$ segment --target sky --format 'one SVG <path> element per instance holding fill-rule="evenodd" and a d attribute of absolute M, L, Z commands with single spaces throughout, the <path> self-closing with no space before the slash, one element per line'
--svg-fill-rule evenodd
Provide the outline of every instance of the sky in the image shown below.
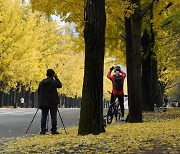
<path fill-rule="evenodd" d="M 66 22 L 59 16 L 61 15 L 51 15 L 51 17 L 53 21 L 58 23 L 59 27 L 62 27 L 66 26 L 69 28 L 65 28 L 63 32 L 61 33 L 64 34 L 65 32 L 69 32 L 72 33 L 73 36 L 78 37 L 78 33 L 76 31 L 76 24 L 72 22 L 70 23 L 71 22 Z M 25 5 L 29 5 L 29 3 L 30 5 L 29 0 L 24 0 L 25 4 Z M 71 13 L 67 14 L 65 18 L 67 18 L 70 14 Z"/>

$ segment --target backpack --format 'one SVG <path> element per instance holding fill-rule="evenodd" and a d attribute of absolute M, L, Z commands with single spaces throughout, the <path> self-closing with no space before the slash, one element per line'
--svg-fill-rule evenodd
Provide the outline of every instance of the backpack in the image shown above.
<path fill-rule="evenodd" d="M 118 90 L 123 90 L 123 86 L 122 77 L 120 76 L 115 76 L 114 74 L 115 84 L 115 89 Z"/>

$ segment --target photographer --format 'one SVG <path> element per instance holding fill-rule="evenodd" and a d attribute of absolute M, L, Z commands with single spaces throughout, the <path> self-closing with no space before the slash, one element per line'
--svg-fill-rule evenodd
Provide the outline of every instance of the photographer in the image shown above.
<path fill-rule="evenodd" d="M 122 116 L 121 120 L 125 120 L 124 117 L 124 97 L 123 86 L 124 80 L 126 76 L 126 73 L 121 70 L 120 66 L 115 66 L 117 67 L 112 66 L 114 67 L 111 67 L 107 75 L 107 79 L 108 77 L 112 82 L 112 88 L 113 86 L 111 97 L 111 102 L 109 103 L 114 103 L 116 99 L 117 97 L 120 104 Z M 114 69 L 114 73 L 112 76 L 111 74 Z"/>
<path fill-rule="evenodd" d="M 49 110 L 50 112 L 52 125 L 51 132 L 53 134 L 59 134 L 57 131 L 57 110 L 58 110 L 57 106 L 59 103 L 60 102 L 57 91 L 57 88 L 61 88 L 62 86 L 61 82 L 60 81 L 55 73 L 56 72 L 52 69 L 48 69 L 46 74 L 47 78 L 42 80 L 39 85 L 38 90 L 38 99 L 39 107 L 42 111 L 41 122 L 41 130 L 40 134 L 46 134 L 46 121 Z"/>

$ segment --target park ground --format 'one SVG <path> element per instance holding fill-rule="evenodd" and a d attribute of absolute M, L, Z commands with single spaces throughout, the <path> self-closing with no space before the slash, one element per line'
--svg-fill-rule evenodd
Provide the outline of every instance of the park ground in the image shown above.
<path fill-rule="evenodd" d="M 15 154 L 28 153 L 88 153 L 135 153 L 154 154 L 169 153 L 176 154 L 180 153 L 180 108 L 171 108 L 164 112 L 144 112 L 143 115 L 144 123 L 134 123 L 114 122 L 113 124 L 106 126 L 106 132 L 99 135 L 89 135 L 83 136 L 77 135 L 78 128 L 76 127 L 67 128 L 68 134 L 65 134 L 64 130 L 60 128 L 60 135 L 53 135 L 49 134 L 45 135 L 35 135 L 23 137 L 15 138 L 9 138 L 0 140 L 0 153 L 11 153 Z"/>

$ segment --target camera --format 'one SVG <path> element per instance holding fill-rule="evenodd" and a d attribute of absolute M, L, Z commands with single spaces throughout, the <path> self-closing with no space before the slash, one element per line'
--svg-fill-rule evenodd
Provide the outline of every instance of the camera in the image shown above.
<path fill-rule="evenodd" d="M 114 71 L 120 71 L 121 69 L 121 67 L 119 66 L 115 66 L 114 69 Z"/>

